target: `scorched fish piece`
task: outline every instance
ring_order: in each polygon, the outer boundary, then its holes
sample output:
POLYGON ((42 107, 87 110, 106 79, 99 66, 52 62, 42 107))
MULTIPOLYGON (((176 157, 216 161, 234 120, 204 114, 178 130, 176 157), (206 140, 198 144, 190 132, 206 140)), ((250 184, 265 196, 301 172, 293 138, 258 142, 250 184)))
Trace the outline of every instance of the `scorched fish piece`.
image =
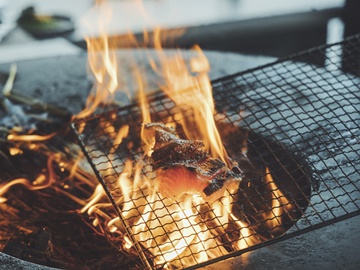
POLYGON ((153 168, 156 172, 159 183, 159 190, 162 195, 180 201, 180 197, 185 194, 200 194, 206 201, 211 202, 215 201, 223 195, 226 188, 230 189, 237 188, 241 180, 241 176, 235 173, 228 168, 224 162, 219 159, 211 157, 208 152, 204 150, 204 143, 199 140, 188 140, 179 138, 174 130, 161 123, 150 123, 144 125, 144 139, 150 145, 152 164, 153 168))

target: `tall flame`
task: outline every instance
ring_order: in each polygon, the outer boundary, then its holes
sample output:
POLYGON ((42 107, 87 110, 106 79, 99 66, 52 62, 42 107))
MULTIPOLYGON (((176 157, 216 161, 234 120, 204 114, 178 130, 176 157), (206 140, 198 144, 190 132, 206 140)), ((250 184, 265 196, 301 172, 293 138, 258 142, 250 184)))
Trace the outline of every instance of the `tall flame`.
POLYGON ((165 85, 160 85, 160 87, 175 103, 180 113, 185 115, 180 117, 186 136, 190 139, 200 139, 204 141, 207 150, 209 150, 213 157, 222 159, 224 162, 229 163, 227 154, 222 142, 214 120, 215 108, 213 100, 211 83, 208 74, 210 67, 208 60, 198 45, 194 46, 193 50, 197 54, 190 59, 190 68, 187 67, 187 64, 179 49, 175 56, 167 56, 162 48, 161 41, 161 29, 157 28, 154 32, 154 44, 160 60, 160 68, 153 63, 153 68, 159 72, 160 71, 165 80, 165 85), (189 112, 194 114, 190 121, 187 121, 189 112))
MULTIPOLYGON (((107 104, 114 95, 114 93, 118 87, 118 64, 114 45, 109 40, 107 33, 108 26, 111 24, 112 15, 112 11, 106 3, 106 1, 96 0, 96 4, 90 13, 100 10, 95 26, 98 27, 99 38, 95 38, 91 34, 85 38, 88 54, 88 63, 90 70, 91 70, 95 80, 92 91, 87 100, 85 109, 76 115, 78 119, 86 117, 90 115, 101 105, 107 104)), ((83 19, 83 22, 91 32, 92 33, 94 25, 88 20, 83 19)))
MULTIPOLYGON (((117 181, 113 181, 110 188, 115 190, 122 189, 115 195, 122 194, 116 202, 122 206, 121 210, 123 218, 131 229, 136 239, 124 238, 124 247, 129 248, 134 245, 133 241, 141 242, 154 256, 154 263, 160 265, 168 265, 172 261, 181 258, 181 265, 188 265, 218 257, 227 252, 218 241, 213 242, 213 236, 219 229, 219 223, 215 222, 211 227, 205 223, 198 223, 199 214, 205 205, 201 198, 193 197, 185 198, 180 205, 175 204, 170 200, 157 193, 156 181, 151 181, 141 174, 141 163, 134 165, 128 161, 117 181), (191 254, 198 254, 194 258, 191 254)), ((177 121, 181 124, 188 139, 199 139, 203 140, 207 149, 214 157, 219 158, 228 163, 228 157, 224 148, 214 120, 215 108, 212 95, 212 89, 208 73, 210 69, 210 64, 199 46, 194 46, 192 52, 194 56, 187 63, 180 51, 170 56, 164 52, 161 41, 166 39, 166 34, 175 32, 163 31, 158 26, 151 34, 144 32, 143 43, 153 43, 157 53, 157 59, 148 59, 155 72, 163 78, 163 83, 158 87, 174 101, 177 109, 174 113, 177 121), (191 112, 191 121, 187 121, 189 114, 191 112)), ((119 88, 120 74, 114 46, 112 47, 105 29, 111 18, 111 12, 103 1, 97 1, 97 6, 100 10, 102 15, 97 24, 101 37, 96 39, 87 37, 88 55, 89 66, 95 79, 93 94, 89 98, 85 110, 78 114, 77 118, 85 117, 93 113, 99 105, 107 103, 119 88)), ((99 185, 87 204, 82 210, 90 215, 97 214, 93 224, 98 226, 100 217, 106 220, 110 231, 114 233, 120 231, 124 232, 123 224, 119 221, 119 217, 111 218, 106 214, 106 208, 111 206, 100 202, 104 195, 99 185)), ((138 67, 133 73, 133 79, 137 84, 138 95, 144 124, 151 122, 151 118, 145 90, 147 79, 138 67)), ((128 127, 124 126, 118 132, 110 125, 106 124, 109 137, 116 134, 113 138, 114 150, 128 134, 128 127)), ((222 209, 217 216, 217 220, 230 220, 230 208, 215 204, 213 210, 222 209)), ((130 34, 128 38, 134 45, 138 44, 134 35, 130 34)), ((113 169, 107 164, 103 164, 102 171, 108 171, 113 169)), ((146 14, 140 1, 137 2, 144 17, 146 14)), ((115 151, 111 151, 109 155, 115 155, 115 151)), ((237 223, 242 228, 245 224, 237 223)), ((147 19, 152 20, 148 15, 147 19)))
MULTIPOLYGON (((182 123, 186 136, 190 139, 199 139, 203 140, 207 149, 215 158, 219 158, 229 164, 227 153, 222 144, 221 139, 214 120, 215 108, 212 95, 212 89, 208 73, 210 69, 210 64, 198 45, 193 48, 195 54, 188 63, 179 50, 175 55, 167 56, 162 47, 162 40, 166 40, 167 36, 173 36, 183 31, 163 31, 160 27, 156 27, 151 35, 145 30, 142 47, 150 42, 156 49, 158 59, 149 59, 152 67, 166 82, 158 87, 175 102, 178 109, 178 116, 183 119, 182 123), (179 114, 189 113, 190 110, 193 114, 192 121, 186 121, 187 117, 181 117, 179 114), (161 62, 156 65, 157 60, 161 62)), ((107 33, 112 17, 112 11, 105 1, 96 1, 96 8, 99 15, 96 25, 100 38, 86 37, 89 66, 93 74, 95 81, 92 92, 88 99, 85 109, 76 116, 76 118, 83 118, 93 113, 100 105, 108 103, 114 96, 115 91, 119 89, 120 74, 119 70, 120 64, 117 59, 116 50, 107 33)), ((151 121, 148 109, 145 90, 146 82, 145 74, 137 66, 133 74, 133 81, 137 82, 144 123, 151 121)), ((141 1, 136 1, 140 14, 152 25, 156 23, 145 11, 141 1)), ((130 34, 122 38, 134 46, 140 46, 134 35, 130 34)), ((88 20, 84 20, 85 25, 91 30, 94 24, 88 20)))
POLYGON ((264 219, 269 229, 275 232, 278 231, 282 232, 282 217, 285 215, 291 215, 290 211, 296 209, 296 206, 292 203, 289 200, 281 191, 276 185, 268 168, 266 168, 265 182, 268 184, 271 191, 272 199, 271 201, 272 203, 270 207, 271 210, 267 213, 264 213, 264 219))

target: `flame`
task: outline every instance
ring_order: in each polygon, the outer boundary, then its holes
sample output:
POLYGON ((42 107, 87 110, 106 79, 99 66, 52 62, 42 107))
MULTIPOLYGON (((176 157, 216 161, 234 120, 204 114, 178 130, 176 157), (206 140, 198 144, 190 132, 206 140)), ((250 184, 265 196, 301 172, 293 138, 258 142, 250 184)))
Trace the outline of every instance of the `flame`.
POLYGON ((274 231, 274 232, 278 231, 283 232, 282 226, 281 228, 283 216, 289 216, 292 209, 296 209, 296 206, 292 203, 290 201, 281 191, 276 185, 268 168, 266 168, 265 182, 267 183, 271 191, 272 198, 271 203, 270 211, 268 213, 264 213, 264 219, 269 229, 274 231))
POLYGON ((55 136, 57 134, 55 133, 51 133, 53 134, 46 135, 40 136, 42 135, 24 135, 10 134, 7 136, 7 140, 10 141, 30 142, 39 142, 46 141, 55 136))
MULTIPOLYGON (((134 240, 151 253, 155 265, 161 265, 166 268, 188 266, 219 257, 228 253, 223 244, 229 245, 235 250, 241 250, 260 243, 264 240, 256 232, 247 222, 236 217, 232 212, 231 206, 235 203, 232 195, 235 191, 226 191, 223 198, 210 205, 204 201, 202 197, 189 195, 180 202, 174 203, 174 201, 163 197, 157 190, 157 180, 151 180, 141 173, 142 166, 138 163, 134 165, 132 161, 127 161, 124 169, 118 178, 117 187, 121 189, 121 197, 116 201, 121 207, 122 218, 126 221, 125 225, 119 222, 119 217, 112 217, 105 214, 111 205, 107 203, 99 203, 105 195, 99 185, 87 204, 82 210, 90 215, 98 214, 93 226, 98 226, 101 222, 101 218, 106 220, 108 230, 116 234, 125 234, 125 226, 129 226, 135 238, 124 237, 123 248, 127 250, 134 247, 134 240), (238 232, 238 238, 228 239, 228 244, 220 236, 226 234, 231 223, 238 232)), ((264 223, 268 226, 269 230, 276 229, 280 226, 283 213, 292 209, 293 205, 284 196, 274 182, 268 168, 264 177, 272 192, 271 209, 268 213, 264 213, 264 223)), ((248 252, 242 256, 243 263, 247 261, 248 252)))
MULTIPOLYGON (((138 244, 152 254, 154 264, 168 267, 175 265, 179 267, 209 260, 228 253, 222 243, 223 239, 217 235, 226 234, 224 225, 232 221, 241 232, 241 239, 245 239, 247 246, 251 245, 249 238, 252 233, 246 224, 232 216, 230 206, 233 200, 229 192, 225 191, 223 199, 210 205, 197 195, 185 196, 181 202, 175 203, 158 192, 157 181, 148 179, 141 171, 143 167, 141 160, 137 164, 127 161, 117 181, 111 180, 107 182, 109 189, 114 190, 112 194, 120 208, 121 217, 106 215, 111 204, 102 202, 105 195, 98 185, 93 195, 81 211, 96 216, 92 225, 99 226, 104 219, 108 230, 115 235, 123 235, 125 249, 130 249, 138 244), (203 209, 208 209, 208 218, 202 221, 203 209), (133 237, 127 236, 127 228, 131 229, 133 237)), ((162 48, 162 41, 167 39, 165 35, 176 32, 162 31, 160 27, 156 27, 152 34, 145 30, 142 45, 153 44, 157 54, 157 59, 149 59, 152 69, 164 79, 159 88, 173 100, 176 106, 176 111, 172 112, 189 139, 201 139, 213 157, 222 159, 226 164, 230 163, 214 121, 215 108, 209 76, 210 64, 198 45, 192 49, 193 56, 187 62, 180 51, 169 57, 162 48), (190 112, 192 117, 187 121, 190 112)), ((96 81, 94 85, 93 93, 88 100, 85 110, 78 114, 77 118, 85 117, 94 112, 99 105, 107 103, 119 87, 119 67, 114 50, 105 30, 111 18, 111 13, 103 2, 100 9, 106 19, 101 18, 97 24, 101 37, 96 39, 86 37, 89 66, 96 81)), ((143 124, 152 122, 145 90, 147 80, 140 68, 136 67, 133 77, 138 92, 143 124)), ((123 142, 123 138, 128 135, 128 127, 121 127, 118 132, 110 122, 105 121, 102 125, 106 133, 113 141, 114 147, 110 150, 111 160, 117 160, 115 148, 123 142)), ((102 163, 100 170, 110 175, 116 175, 111 164, 102 163)), ((235 244, 244 240, 227 240, 234 249, 245 247, 243 243, 235 244)), ((135 35, 129 34, 127 41, 136 46, 140 46, 135 35)), ((146 13, 140 1, 137 1, 141 13, 150 21, 155 22, 146 13)), ((149 144, 141 133, 141 137, 145 143, 149 144)), ((149 146, 145 150, 145 155, 149 150, 149 146)))
MULTIPOLYGON (((99 33, 100 38, 93 38, 91 35, 85 38, 88 54, 88 65, 94 77, 95 81, 90 95, 87 100, 85 109, 76 115, 74 118, 80 119, 88 116, 95 112, 98 107, 108 103, 114 95, 115 91, 118 87, 117 67, 119 65, 115 51, 114 45, 110 42, 107 33, 107 29, 111 22, 112 16, 112 11, 106 3, 106 1, 96 0, 96 4, 90 12, 93 13, 97 10, 100 10, 100 14, 97 18, 96 23, 99 33)), ((93 29, 93 25, 90 21, 84 19, 83 21, 92 34, 93 29)))
MULTIPOLYGON (((149 251, 154 255, 154 263, 158 265, 170 266, 171 261, 181 259, 181 265, 188 265, 218 257, 227 252, 219 243, 212 240, 214 231, 208 228, 207 224, 203 222, 199 222, 200 208, 204 203, 200 197, 196 197, 197 203, 193 204, 193 198, 190 197, 179 204, 175 204, 172 200, 162 197, 162 195, 156 192, 156 181, 149 180, 141 172, 141 166, 137 163, 134 168, 132 162, 128 161, 117 182, 121 190, 122 195, 117 202, 121 207, 122 217, 131 229, 136 241, 144 246, 149 251), (195 257, 191 254, 196 254, 195 257)), ((99 188, 90 199, 89 204, 82 209, 89 214, 93 213, 95 209, 103 213, 107 211, 104 209, 110 205, 98 203, 103 195, 99 188)), ((124 233, 125 230, 118 217, 113 218, 107 217, 108 229, 114 233, 118 231, 124 233)), ((133 247, 134 242, 125 236, 124 248, 129 249, 133 247)))
POLYGON ((0 185, 0 199, 0 203, 4 203, 7 199, 5 197, 1 197, 2 196, 12 187, 17 185, 21 185, 30 190, 39 190, 50 187, 56 180, 56 175, 53 168, 53 164, 54 156, 50 154, 47 163, 48 174, 47 176, 43 174, 39 174, 36 179, 32 182, 25 178, 18 178, 11 181, 7 183, 0 185))
MULTIPOLYGON (((74 119, 82 119, 94 113, 99 107, 114 103, 114 99, 116 92, 120 90, 128 95, 131 100, 131 92, 138 90, 140 93, 141 89, 136 88, 143 88, 146 80, 140 68, 133 62, 134 69, 133 80, 129 80, 122 75, 121 70, 122 66, 118 59, 117 52, 117 47, 133 48, 150 46, 155 42, 145 28, 158 23, 146 12, 141 0, 134 0, 138 9, 129 9, 125 4, 123 8, 130 18, 135 18, 130 23, 142 25, 144 33, 141 41, 128 29, 128 33, 118 37, 109 37, 109 30, 111 27, 113 16, 113 6, 107 0, 96 0, 94 6, 82 20, 82 24, 87 30, 88 35, 84 37, 87 45, 88 61, 88 67, 92 77, 94 78, 94 83, 90 94, 88 97, 85 108, 74 117, 74 119), (129 90, 130 86, 123 83, 128 81, 136 82, 135 89, 129 90)), ((171 30, 166 30, 168 41, 182 34, 185 29, 179 29, 171 30)), ((124 22, 124 29, 131 27, 124 22)), ((131 57, 131 51, 127 56, 131 57)))
MULTIPOLYGON (((184 58, 179 51, 173 56, 167 56, 162 48, 162 40, 166 40, 168 36, 175 36, 180 34, 183 30, 173 31, 162 31, 160 27, 156 27, 151 37, 148 32, 144 31, 143 42, 145 47, 147 43, 154 45, 160 62, 160 66, 156 66, 154 58, 149 60, 154 70, 165 80, 165 84, 158 86, 175 102, 180 113, 187 113, 190 109, 194 115, 191 122, 181 121, 186 135, 190 139, 200 139, 204 141, 207 150, 211 153, 213 157, 222 159, 226 164, 231 165, 214 121, 215 108, 212 95, 212 89, 208 73, 210 66, 208 61, 199 46, 194 46, 193 51, 196 55, 190 58, 189 69, 184 58)), ((88 51, 88 63, 95 79, 92 93, 89 97, 85 109, 76 116, 76 118, 83 118, 90 115, 102 104, 107 104, 114 96, 115 91, 119 89, 119 68, 121 64, 117 62, 115 43, 110 41, 107 31, 111 22, 112 14, 111 6, 105 1, 97 1, 95 8, 99 10, 96 25, 100 38, 85 37, 88 51)), ((146 79, 140 68, 135 66, 134 79, 136 83, 142 110, 143 122, 147 123, 151 121, 144 90, 146 79)), ((149 24, 153 25, 157 22, 148 15, 141 1, 136 1, 139 13, 149 24)), ((140 46, 134 35, 130 33, 125 39, 135 47, 140 46)), ((84 20, 84 24, 91 30, 95 30, 89 20, 84 20)))
POLYGON ((229 165, 228 155, 222 143, 221 138, 216 126, 214 118, 215 110, 212 93, 212 87, 208 73, 210 69, 210 65, 206 57, 198 45, 196 45, 192 48, 196 55, 190 58, 189 69, 180 49, 174 56, 167 56, 162 48, 161 41, 161 29, 157 28, 154 32, 154 45, 157 51, 158 56, 160 60, 160 67, 156 66, 154 62, 152 62, 153 69, 161 73, 165 80, 165 84, 160 86, 164 93, 172 99, 176 105, 179 111, 178 118, 182 119, 181 123, 186 135, 190 139, 200 139, 204 141, 207 150, 211 153, 214 158, 219 158, 229 165), (189 111, 193 113, 192 119, 188 123, 185 119, 189 119, 189 111))

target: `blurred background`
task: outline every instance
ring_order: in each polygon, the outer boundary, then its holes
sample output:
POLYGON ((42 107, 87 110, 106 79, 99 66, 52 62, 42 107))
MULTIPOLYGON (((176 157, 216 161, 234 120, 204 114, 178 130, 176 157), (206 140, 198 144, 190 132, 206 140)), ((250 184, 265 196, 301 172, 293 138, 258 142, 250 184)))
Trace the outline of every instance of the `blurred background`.
MULTIPOLYGON (((160 24, 163 29, 186 29, 182 35, 166 46, 171 47, 190 48, 194 43, 198 44, 205 50, 210 50, 279 57, 283 57, 314 46, 341 41, 345 36, 360 32, 360 1, 354 0, 232 0, 143 0, 143 7, 148 13, 148 19, 142 21, 136 0, 108 0, 112 12, 113 22, 108 30, 111 36, 120 37, 130 30, 139 35, 143 29, 151 30, 153 26, 160 24)), ((95 4, 95 0, 64 0, 60 1, 38 0, 0 0, 0 63, 48 56, 75 53, 82 51, 85 47, 84 36, 97 35, 97 31, 91 32, 85 27, 82 21, 85 15, 90 22, 93 15, 96 22, 96 10, 88 11, 95 4)), ((119 48, 123 45, 118 43, 119 48)))

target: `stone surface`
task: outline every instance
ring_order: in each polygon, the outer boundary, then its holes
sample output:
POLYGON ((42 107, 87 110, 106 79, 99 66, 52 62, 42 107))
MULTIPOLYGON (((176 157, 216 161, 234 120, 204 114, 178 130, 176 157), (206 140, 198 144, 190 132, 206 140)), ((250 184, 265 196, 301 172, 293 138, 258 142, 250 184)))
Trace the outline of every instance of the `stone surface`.
POLYGON ((3 253, 0 253, 0 270, 48 270, 54 269, 55 268, 51 268, 43 266, 42 266, 24 261, 13 257, 3 253))
MULTIPOLYGON (((65 107, 75 114, 81 110, 83 106, 92 84, 90 76, 87 75, 87 54, 63 56, 24 61, 17 62, 18 72, 14 86, 15 89, 38 99, 61 107, 65 107)), ((133 83, 132 71, 134 68, 134 62, 141 67, 143 74, 147 74, 147 90, 152 91, 158 89, 157 83, 162 81, 151 68, 147 60, 148 53, 158 62, 155 51, 149 50, 146 54, 144 51, 126 50, 119 50, 117 53, 117 60, 120 67, 118 74, 120 91, 129 88, 134 88, 133 83)), ((211 65, 210 78, 214 79, 259 66, 274 60, 274 58, 266 57, 257 57, 228 53, 206 52, 206 55, 209 59, 211 65)), ((0 65, 0 73, 7 74, 11 63, 0 65)), ((177 52, 174 50, 168 50, 166 55, 171 55, 177 52)), ((190 58, 193 53, 189 51, 185 53, 185 57, 190 58)), ((6 76, 2 75, 0 81, 0 83, 4 84, 6 76)), ((128 102, 128 100, 121 95, 121 101, 128 102)))
POLYGON ((245 270, 256 269, 285 269, 300 270, 307 269, 320 270, 327 269, 331 270, 340 269, 354 270, 360 268, 360 253, 356 243, 360 242, 360 230, 357 224, 360 222, 360 215, 313 231, 299 236, 252 251, 245 253, 240 256, 223 261, 203 268, 205 270, 226 269, 233 270, 241 269, 245 270))

